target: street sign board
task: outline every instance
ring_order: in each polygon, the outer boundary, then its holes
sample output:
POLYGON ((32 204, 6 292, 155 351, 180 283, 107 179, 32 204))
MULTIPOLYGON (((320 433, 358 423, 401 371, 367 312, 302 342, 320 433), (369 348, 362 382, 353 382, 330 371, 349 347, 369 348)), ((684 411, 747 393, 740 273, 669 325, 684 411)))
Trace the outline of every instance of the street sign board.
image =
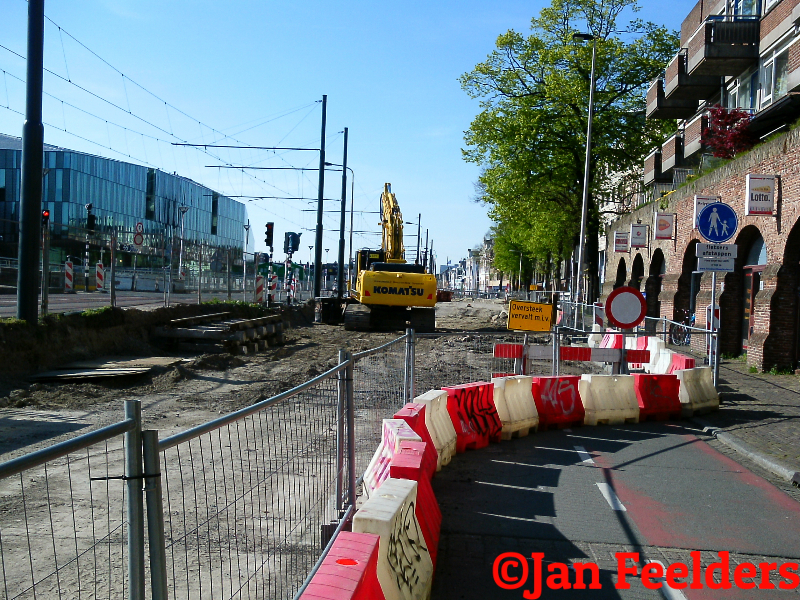
POLYGON ((696 256, 706 258, 737 258, 738 250, 737 244, 714 244, 698 243, 696 246, 696 256))
POLYGON ((507 328, 511 330, 534 331, 550 331, 553 314, 553 304, 538 303, 526 301, 512 300, 509 306, 508 321, 507 328))
POLYGON ((654 235, 655 239, 660 240, 668 240, 673 238, 674 231, 675 215, 674 213, 663 213, 657 212, 656 214, 654 230, 655 234, 654 235))
POLYGON ((641 224, 632 224, 630 234, 630 244, 631 248, 643 248, 647 247, 647 225, 641 224))
POLYGON ((632 287, 624 286, 616 289, 609 294, 605 306, 606 315, 610 324, 621 329, 629 329, 638 325, 645 319, 647 307, 645 298, 640 291, 632 287))
POLYGON ((706 196, 694 195, 694 210, 693 221, 695 229, 698 225, 698 218, 700 213, 704 207, 710 204, 720 202, 721 198, 718 196, 706 196))
POLYGON ((735 258, 699 257, 697 271, 704 272, 710 272, 714 271, 719 272, 730 272, 734 271, 735 265, 735 258))
POLYGON ((746 180, 745 215, 772 215, 774 211, 775 181, 775 175, 760 175, 748 174, 746 180))
POLYGON ((700 233, 705 239, 712 243, 719 243, 726 242, 734 236, 738 227, 738 219, 734 210, 727 204, 721 202, 717 202, 705 206, 700 212, 697 219, 697 226, 700 233))
POLYGON ((629 232, 614 232, 614 252, 629 252, 629 232))

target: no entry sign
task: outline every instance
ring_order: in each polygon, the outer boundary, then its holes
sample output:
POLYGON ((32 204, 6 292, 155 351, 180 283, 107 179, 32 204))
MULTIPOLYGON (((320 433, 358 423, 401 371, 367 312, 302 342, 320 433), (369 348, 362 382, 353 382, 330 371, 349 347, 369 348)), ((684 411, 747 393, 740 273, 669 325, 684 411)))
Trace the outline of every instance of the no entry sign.
POLYGON ((605 307, 607 317, 610 324, 621 329, 629 329, 638 325, 645 319, 646 313, 646 302, 644 297, 640 291, 631 287, 624 286, 616 289, 610 293, 607 299, 605 307))

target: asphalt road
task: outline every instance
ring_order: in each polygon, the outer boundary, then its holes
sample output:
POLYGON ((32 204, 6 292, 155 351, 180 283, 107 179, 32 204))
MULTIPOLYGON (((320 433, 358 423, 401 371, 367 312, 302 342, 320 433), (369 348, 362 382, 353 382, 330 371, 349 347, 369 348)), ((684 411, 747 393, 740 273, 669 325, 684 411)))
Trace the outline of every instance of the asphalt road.
MULTIPOLYGON (((691 423, 646 423, 621 427, 586 427, 535 434, 456 456, 432 481, 444 517, 433 595, 434 600, 494 598, 523 598, 523 590, 534 592, 535 563, 531 553, 541 553, 545 580, 549 563, 596 562, 602 590, 542 590, 541 598, 661 598, 698 600, 708 598, 798 598, 798 591, 781 591, 777 584, 788 581, 771 571, 764 586, 774 585, 776 589, 737 589, 733 571, 740 563, 797 563, 800 558, 800 503, 707 444, 691 423), (650 560, 668 565, 680 562, 691 568, 698 549, 701 569, 720 560, 719 551, 729 551, 731 589, 711 590, 703 579, 703 589, 646 590, 639 577, 628 576, 629 590, 617 589, 618 552, 639 553, 638 571, 650 560), (493 580, 493 565, 498 556, 509 551, 506 584, 517 585, 524 572, 519 555, 525 556, 529 575, 525 586, 503 591, 493 580)), ((721 568, 711 580, 720 581, 721 568)), ((753 580, 760 585, 760 574, 753 580)))
MULTIPOLYGON (((49 313, 69 313, 108 306, 110 302, 109 294, 101 292, 85 292, 79 291, 72 294, 50 294, 49 299, 49 313)), ((153 308, 165 306, 164 292, 135 292, 116 290, 116 305, 122 307, 153 308)), ((12 317, 16 315, 16 296, 12 294, 0 294, 0 317, 12 317)), ((170 304, 197 304, 197 296, 196 292, 171 295, 170 304)), ((203 302, 216 298, 223 301, 227 299, 227 292, 205 292, 200 296, 203 302)), ((232 299, 239 302, 246 297, 239 289, 232 294, 232 299)), ((246 298, 250 303, 253 299, 253 291, 248 291, 246 298)), ((277 299, 284 301, 285 296, 282 292, 277 299)), ((303 299, 307 298, 309 292, 303 292, 303 299)))

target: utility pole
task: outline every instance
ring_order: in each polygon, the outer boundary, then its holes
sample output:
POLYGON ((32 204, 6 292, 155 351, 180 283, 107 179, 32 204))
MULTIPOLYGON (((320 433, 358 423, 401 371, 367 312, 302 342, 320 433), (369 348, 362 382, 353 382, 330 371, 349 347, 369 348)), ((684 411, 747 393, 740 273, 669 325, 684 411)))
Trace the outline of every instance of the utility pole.
POLYGON ((348 128, 344 127, 344 144, 342 170, 342 180, 339 241, 338 256, 337 289, 337 297, 340 301, 343 296, 344 278, 345 224, 346 209, 347 165, 348 137, 348 128))
POLYGON ((321 127, 320 150, 318 194, 317 218, 315 242, 315 263, 314 284, 313 293, 315 298, 320 296, 321 287, 322 265, 323 221, 324 187, 325 159, 326 110, 327 106, 327 95, 323 95, 322 102, 322 114, 321 127))
POLYGON ((42 201, 43 143, 44 134, 42 119, 44 16, 44 0, 28 0, 28 15, 26 83, 26 116, 22 135, 21 187, 20 227, 17 282, 17 318, 35 325, 38 321, 39 251, 42 201))
POLYGON ((415 264, 420 264, 419 258, 420 252, 421 228, 421 212, 418 215, 418 227, 417 244, 415 258, 415 264))
POLYGON ((425 250, 423 255, 423 259, 422 263, 425 267, 427 270, 428 260, 428 238, 429 232, 427 228, 426 229, 426 239, 425 250))

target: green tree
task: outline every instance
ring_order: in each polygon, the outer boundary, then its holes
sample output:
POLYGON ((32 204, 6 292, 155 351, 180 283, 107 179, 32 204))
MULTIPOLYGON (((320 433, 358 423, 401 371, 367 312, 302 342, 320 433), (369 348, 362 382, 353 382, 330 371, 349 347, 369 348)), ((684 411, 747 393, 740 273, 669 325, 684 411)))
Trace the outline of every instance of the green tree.
POLYGON ((526 37, 512 30, 498 36, 494 52, 459 80, 465 92, 481 101, 481 110, 465 133, 464 159, 483 168, 477 187, 479 200, 487 204, 503 246, 520 248, 530 261, 562 260, 571 254, 579 236, 592 45, 573 40, 573 33, 589 31, 597 43, 595 103, 592 142, 589 217, 587 231, 587 272, 597 281, 596 239, 601 222, 596 199, 610 188, 619 177, 640 171, 646 154, 664 138, 672 124, 645 119, 646 90, 679 48, 678 34, 649 22, 629 20, 622 31, 617 22, 623 12, 635 13, 640 9, 635 0, 556 0, 532 20, 531 35, 526 37))

